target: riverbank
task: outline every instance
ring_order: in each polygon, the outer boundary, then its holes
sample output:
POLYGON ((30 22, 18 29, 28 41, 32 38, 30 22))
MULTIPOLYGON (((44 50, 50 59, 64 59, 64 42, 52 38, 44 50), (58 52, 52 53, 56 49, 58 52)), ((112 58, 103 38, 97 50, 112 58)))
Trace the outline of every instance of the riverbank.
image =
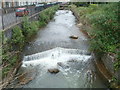
POLYGON ((37 33, 39 29, 46 25, 53 17, 55 13, 58 8, 58 6, 55 6, 48 8, 42 11, 41 12, 39 16, 39 20, 35 21, 29 21, 27 17, 24 18, 22 25, 14 27, 12 30, 12 35, 10 39, 6 38, 4 32, 2 32, 3 37, 2 38, 2 63, 1 67, 2 73, 1 84, 0 88, 2 88, 6 87, 9 82, 12 81, 12 80, 17 72, 18 68, 21 66, 22 52, 25 45, 25 44, 29 42, 30 38, 32 38, 37 33))
MULTIPOLYGON (((99 71, 101 72, 103 76, 106 80, 108 83, 112 83, 111 87, 119 87, 115 85, 113 85, 113 82, 117 82, 115 83, 119 84, 119 58, 116 56, 119 56, 119 52, 118 54, 117 51, 119 48, 120 47, 114 48, 116 44, 108 44, 110 43, 105 41, 111 41, 110 38, 115 38, 119 41, 119 37, 118 39, 117 37, 118 35, 117 33, 115 37, 113 34, 114 30, 117 30, 119 27, 118 22, 116 20, 118 19, 115 19, 117 15, 115 16, 110 16, 110 15, 114 15, 116 14, 117 10, 114 5, 118 6, 118 4, 116 3, 111 3, 113 4, 103 5, 91 5, 88 7, 76 7, 75 5, 71 5, 70 7, 77 19, 78 19, 79 23, 78 25, 84 34, 90 38, 90 43, 91 45, 90 50, 93 51, 95 52, 93 53, 97 53, 99 54, 95 55, 96 59, 95 62, 99 71), (106 8, 110 8, 111 6, 116 12, 111 12, 110 10, 106 11, 108 10, 105 11, 106 8), (110 20, 110 19, 115 21, 113 21, 108 23, 105 23, 110 20), (116 26, 116 28, 114 28, 111 26, 115 24, 116 26), (108 48, 101 48, 103 47, 102 45, 103 45, 108 48), (107 16, 106 15, 109 11, 109 15, 107 16), (105 29, 107 32, 102 31, 105 29), (107 29, 111 31, 112 32, 107 31, 107 29), (115 67, 116 65, 117 62, 117 67, 115 67), (115 68, 118 68, 116 71, 115 68), (103 44, 106 43, 106 45, 103 44), (106 16, 101 16, 104 15, 106 16), (105 25, 106 27, 103 26, 105 25), (114 23, 116 22, 116 24, 114 23), (104 34, 105 32, 105 36, 104 34), (108 34, 108 38, 107 36, 108 34), (106 58, 105 56, 106 54, 106 58), (99 9, 100 8, 102 9, 99 9), (107 33, 108 32, 110 33, 107 33), (109 36, 110 34, 110 37, 109 36), (101 44, 100 43, 101 41, 101 44), (102 53, 104 54, 101 54, 102 53)), ((119 42, 118 43, 117 41, 117 45, 119 45, 119 42)), ((117 31, 115 32, 119 33, 119 31, 117 31)))

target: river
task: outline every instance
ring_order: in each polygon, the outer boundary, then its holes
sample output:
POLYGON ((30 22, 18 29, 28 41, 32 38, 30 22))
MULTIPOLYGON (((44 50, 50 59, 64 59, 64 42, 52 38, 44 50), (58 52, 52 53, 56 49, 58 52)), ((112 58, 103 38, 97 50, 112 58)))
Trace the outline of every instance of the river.
POLYGON ((106 87, 103 82, 99 77, 97 73, 93 63, 93 59, 88 49, 89 49, 89 44, 88 40, 80 30, 81 29, 77 27, 76 19, 72 12, 68 10, 58 10, 55 15, 53 19, 49 22, 47 26, 41 29, 37 34, 34 40, 33 40, 27 45, 26 46, 24 50, 24 54, 23 63, 19 71, 20 72, 30 72, 24 77, 34 77, 30 82, 26 84, 21 86, 21 87, 26 88, 104 88, 106 87), (55 74, 49 72, 48 69, 54 69, 54 68, 59 70, 59 72, 55 74), (78 39, 76 39, 68 38, 72 35, 78 36, 78 39))

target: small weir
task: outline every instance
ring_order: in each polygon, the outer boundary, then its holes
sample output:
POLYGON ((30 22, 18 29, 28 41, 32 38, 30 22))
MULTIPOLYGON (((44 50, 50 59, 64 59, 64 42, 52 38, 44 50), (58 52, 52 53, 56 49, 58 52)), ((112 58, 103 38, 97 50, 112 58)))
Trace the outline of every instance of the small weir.
MULTIPOLYGON (((53 83, 53 85, 48 87, 47 85, 43 88, 47 87, 49 88, 50 87, 62 87, 61 84, 57 83, 59 84, 55 86, 54 85, 56 81, 58 82, 60 81, 56 79, 55 80, 53 76, 57 77, 62 79, 64 76, 63 82, 65 81, 67 85, 65 87, 67 88, 72 87, 70 88, 75 87, 79 87, 79 83, 76 82, 80 79, 80 77, 83 78, 82 74, 89 64, 91 59, 91 57, 87 51, 83 51, 78 49, 79 50, 75 49, 71 49, 59 48, 60 47, 50 50, 39 53, 33 54, 34 55, 29 55, 24 57, 23 63, 21 68, 24 69, 28 69, 33 68, 37 70, 34 70, 38 72, 37 74, 39 78, 41 78, 47 75, 47 77, 45 78, 43 79, 46 80, 46 81, 46 83, 41 80, 41 79, 30 84, 32 87, 34 83, 35 87, 37 85, 40 83, 44 83, 44 86, 45 84, 49 85, 49 83, 50 82, 45 79, 48 78, 49 79, 50 77, 53 83), (48 73, 48 69, 57 69, 60 71, 51 77, 49 76, 53 75, 49 72, 48 73), (76 78, 76 81, 74 79, 76 78), (80 75, 81 73, 81 77, 80 75), (74 80, 74 83, 73 81, 74 80)), ((88 72, 90 74, 92 75, 92 72, 88 71, 87 70, 86 76, 88 72)), ((39 87, 43 87, 42 85, 39 85, 39 87)), ((27 85, 26 86, 27 88, 27 85)))
MULTIPOLYGON (((86 54, 89 54, 85 51, 83 51, 75 49, 68 49, 60 48, 57 48, 50 50, 42 52, 43 53, 38 53, 31 55, 26 56, 24 57, 22 67, 26 68, 30 66, 32 67, 35 66, 40 66, 38 65, 46 67, 46 69, 53 68, 58 68, 58 66, 65 66, 63 65, 71 62, 75 63, 73 62, 77 63, 75 62, 79 63, 78 62, 82 63, 80 64, 84 63, 83 65, 84 67, 85 62, 87 62, 90 58, 91 60, 91 56, 86 54)), ((80 67, 82 66, 81 64, 80 67)))

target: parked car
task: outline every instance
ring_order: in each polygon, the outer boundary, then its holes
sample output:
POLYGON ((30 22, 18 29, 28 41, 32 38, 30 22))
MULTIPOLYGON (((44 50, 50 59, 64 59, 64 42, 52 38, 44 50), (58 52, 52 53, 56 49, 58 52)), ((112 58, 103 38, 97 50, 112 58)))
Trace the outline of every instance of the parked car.
POLYGON ((40 11, 44 9, 44 4, 36 4, 35 7, 36 12, 40 11))
POLYGON ((29 14, 29 10, 26 8, 17 8, 16 11, 16 17, 21 17, 25 16, 29 14))

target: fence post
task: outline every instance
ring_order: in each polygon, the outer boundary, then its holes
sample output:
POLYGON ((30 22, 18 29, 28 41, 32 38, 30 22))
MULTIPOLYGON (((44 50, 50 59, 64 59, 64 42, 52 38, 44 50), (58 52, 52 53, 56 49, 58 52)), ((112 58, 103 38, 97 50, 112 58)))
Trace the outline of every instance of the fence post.
POLYGON ((17 19, 16 12, 16 8, 14 7, 15 16, 16 20, 16 24, 17 23, 17 19))
POLYGON ((2 16, 1 14, 2 18, 1 16, 2 20, 2 28, 4 31, 4 25, 3 14, 3 7, 1 13, 2 11, 2 16))

